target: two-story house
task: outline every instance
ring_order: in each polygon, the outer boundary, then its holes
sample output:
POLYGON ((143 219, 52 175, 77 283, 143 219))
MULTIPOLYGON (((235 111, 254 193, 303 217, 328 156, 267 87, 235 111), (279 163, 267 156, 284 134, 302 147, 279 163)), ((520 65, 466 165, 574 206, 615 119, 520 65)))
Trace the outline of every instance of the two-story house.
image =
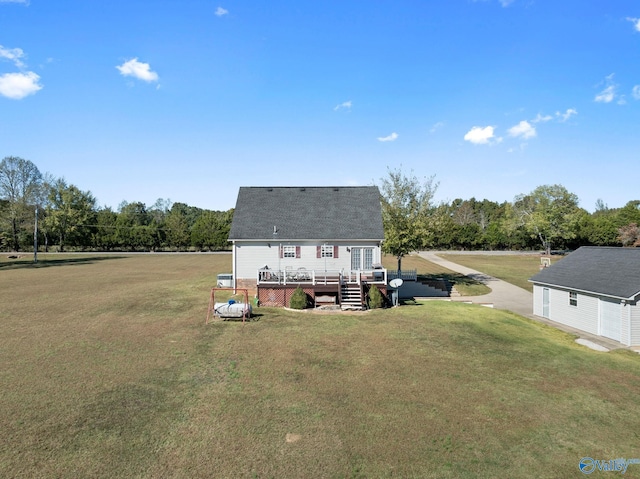
POLYGON ((374 284, 386 295, 386 270, 381 267, 381 244, 384 237, 379 189, 375 186, 343 187, 240 187, 229 237, 232 243, 234 287, 247 289, 258 297, 260 304, 272 306, 287 306, 292 293, 299 285, 315 303, 333 303, 344 308, 364 308, 367 291, 374 284))

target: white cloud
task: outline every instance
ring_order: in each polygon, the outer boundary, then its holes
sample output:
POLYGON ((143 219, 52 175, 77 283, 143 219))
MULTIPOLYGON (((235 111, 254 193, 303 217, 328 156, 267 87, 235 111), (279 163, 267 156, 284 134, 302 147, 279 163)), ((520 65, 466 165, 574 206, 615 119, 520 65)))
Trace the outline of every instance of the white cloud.
POLYGON ((596 102, 609 103, 613 101, 615 97, 616 93, 616 89, 614 85, 609 85, 603 90, 598 94, 596 95, 595 100, 596 102))
POLYGON ((636 31, 640 32, 640 18, 637 18, 627 17, 627 20, 633 23, 636 31))
POLYGON ((634 99, 639 100, 640 100, 640 85, 635 85, 632 89, 632 95, 634 99))
POLYGON ((594 100, 597 102, 608 103, 612 102, 615 98, 617 93, 617 86, 613 82, 614 75, 613 73, 605 77, 604 81, 605 87, 602 91, 595 96, 594 100))
POLYGON ((555 119, 560 122, 566 122, 572 115, 577 115, 577 111, 573 108, 568 108, 564 113, 556 110, 555 115, 545 115, 538 113, 536 117, 529 122, 535 124, 540 123, 545 123, 551 121, 555 119))
POLYGON ((22 68, 26 65, 20 59, 24 57, 24 53, 22 49, 18 48, 9 49, 4 47, 0 44, 0 58, 9 60, 13 62, 16 67, 22 68))
POLYGON ((507 7, 509 4, 513 3, 514 0, 499 0, 501 4, 503 7, 507 7))
POLYGON ((219 6, 219 7, 216 8, 215 15, 220 17, 228 14, 229 13, 228 10, 225 9, 219 6))
POLYGON ((528 121, 524 120, 518 124, 512 127, 508 130, 508 134, 513 137, 520 137, 524 139, 527 139, 535 137, 537 133, 535 127, 531 125, 528 121))
POLYGON ((0 0, 0 3, 14 3, 23 4, 27 6, 29 5, 30 1, 28 0, 0 0))
POLYGON ((337 105, 334 107, 334 111, 339 111, 337 110, 344 109, 351 110, 352 105, 352 101, 350 100, 337 105))
POLYGON ((556 112, 556 117, 558 117, 560 122, 566 122, 571 116, 576 115, 577 115, 577 110, 576 110, 572 108, 568 108, 564 113, 558 112, 556 112))
POLYGON ((382 142, 386 142, 395 141, 398 137, 399 136, 396 132, 392 132, 391 134, 385 137, 377 137, 378 141, 382 142))
POLYGON ((123 76, 130 76, 148 82, 154 82, 158 81, 158 74, 150 69, 150 64, 139 62, 137 58, 133 58, 116 67, 123 76))
POLYGON ((445 123, 440 121, 433 125, 429 131, 431 132, 429 133, 434 133, 445 125, 445 123))
MULTIPOLYGON (((468 141, 474 144, 489 144, 495 138, 494 133, 495 127, 491 126, 483 127, 474 126, 470 131, 465 134, 464 139, 466 141, 468 141)), ((496 139, 499 141, 502 139, 496 139)))
POLYGON ((509 153, 514 153, 521 152, 525 151, 528 145, 526 144, 528 143, 520 143, 518 147, 511 147, 506 151, 509 153))
MULTIPOLYGON (((12 99, 21 99, 42 89, 42 85, 39 84, 40 77, 35 72, 23 72, 14 73, 7 73, 0 76, 0 95, 12 99)), ((7 60, 13 63, 15 67, 21 70, 26 69, 26 65, 23 61, 25 54, 21 48, 6 48, 0 44, 0 60, 7 60)), ((0 0, 0 3, 9 3, 4 0, 0 0)), ((25 2, 12 2, 15 3, 27 3, 25 2)))
POLYGON ((21 99, 29 95, 33 94, 42 89, 42 85, 38 83, 40 78, 35 72, 27 72, 25 73, 8 73, 0 76, 0 95, 4 96, 11 99, 21 99))
POLYGON ((533 123, 536 123, 547 122, 553 119, 553 116, 549 115, 543 115, 539 113, 535 116, 537 117, 530 121, 533 123))

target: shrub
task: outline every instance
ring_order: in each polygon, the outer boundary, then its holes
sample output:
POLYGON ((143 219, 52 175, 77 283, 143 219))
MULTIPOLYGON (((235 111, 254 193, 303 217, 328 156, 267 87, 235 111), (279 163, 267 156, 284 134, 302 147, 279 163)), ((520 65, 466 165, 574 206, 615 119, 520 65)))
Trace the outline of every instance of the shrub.
POLYGON ((295 309, 302 309, 306 308, 307 304, 307 296, 305 292, 299 287, 297 287, 292 294, 290 301, 290 308, 295 309))
POLYGON ((371 285, 369 291, 369 309, 375 309, 383 307, 384 300, 383 296, 379 289, 375 285, 371 285))

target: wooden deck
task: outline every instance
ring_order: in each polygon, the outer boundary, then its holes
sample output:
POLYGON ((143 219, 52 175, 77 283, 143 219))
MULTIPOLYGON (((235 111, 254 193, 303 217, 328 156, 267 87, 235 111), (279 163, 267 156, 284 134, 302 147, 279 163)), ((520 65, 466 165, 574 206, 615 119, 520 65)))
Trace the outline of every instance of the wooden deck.
POLYGON ((257 285, 285 285, 289 284, 304 285, 314 285, 343 284, 347 283, 360 284, 387 284, 387 273, 386 269, 364 270, 353 271, 323 270, 308 270, 304 268, 279 270, 265 268, 258 270, 257 285))
POLYGON ((260 303, 269 306, 287 306, 294 290, 300 286, 316 307, 323 305, 332 304, 345 309, 366 309, 366 299, 369 288, 374 285, 386 296, 387 292, 387 277, 386 270, 382 269, 363 271, 310 271, 302 269, 296 270, 273 270, 266 268, 258 271, 257 291, 260 303))

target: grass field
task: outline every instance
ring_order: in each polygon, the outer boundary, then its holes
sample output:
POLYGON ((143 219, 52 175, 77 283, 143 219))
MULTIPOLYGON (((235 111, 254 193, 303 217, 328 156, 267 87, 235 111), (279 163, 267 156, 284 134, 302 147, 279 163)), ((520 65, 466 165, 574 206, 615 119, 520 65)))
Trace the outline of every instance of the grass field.
MULTIPOLYGON (((529 278, 540 271, 540 255, 534 254, 513 254, 499 255, 477 254, 462 254, 449 253, 440 255, 445 259, 485 273, 513 284, 529 291, 533 290, 532 284, 528 282, 529 278)), ((552 263, 560 260, 563 256, 554 256, 552 263)))
MULTIPOLYGON (((402 259, 402 271, 415 270, 418 272, 418 280, 425 280, 443 278, 450 282, 462 296, 475 296, 489 293, 490 289, 484 284, 472 278, 463 275, 426 260, 416 254, 411 254, 402 259)), ((382 261, 383 266, 389 270, 397 270, 397 259, 389 255, 384 255, 382 261)))
MULTIPOLYGON (((625 350, 602 354, 577 345, 570 335, 510 313, 474 305, 436 301, 365 313, 323 314, 258 307, 256 320, 205 323, 210 288, 219 272, 229 272, 230 255, 62 256, 42 259, 38 265, 0 260, 0 319, 3 328, 0 350, 0 478, 371 478, 582 477, 577 464, 585 455, 602 460, 639 457, 640 405, 640 356, 625 350)), ((640 477, 640 465, 630 465, 625 477, 640 477)), ((589 477, 613 477, 597 471, 589 477)))

